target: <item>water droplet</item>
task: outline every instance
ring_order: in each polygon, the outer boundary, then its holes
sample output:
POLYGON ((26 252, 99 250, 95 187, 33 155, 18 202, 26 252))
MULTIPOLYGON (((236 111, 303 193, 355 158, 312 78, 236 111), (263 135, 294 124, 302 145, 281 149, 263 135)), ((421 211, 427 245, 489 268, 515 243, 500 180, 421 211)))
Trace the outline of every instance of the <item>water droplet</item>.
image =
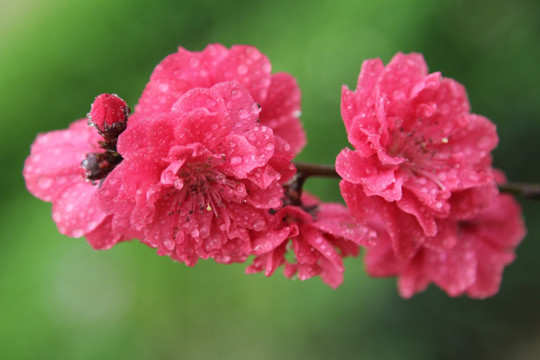
POLYGON ((161 92, 167 92, 169 89, 169 85, 166 83, 160 83, 158 87, 161 92))
POLYGON ((191 58, 189 62, 190 66, 194 68, 198 66, 199 64, 199 59, 195 57, 194 57, 192 58, 191 58))
POLYGON ((52 215, 53 220, 57 223, 61 221, 62 220, 62 216, 61 213, 57 212, 53 212, 52 215))
POLYGON ((249 117, 249 112, 245 109, 241 109, 238 111, 238 115, 240 119, 245 119, 249 117))
POLYGON ((198 229, 193 229, 191 232, 191 236, 194 238, 198 237, 200 233, 198 229))
POLYGON ((265 223, 265 221, 264 220, 260 220, 256 222, 255 222, 253 226, 253 229, 256 231, 262 231, 264 227, 265 223))
POLYGON ((212 130, 217 130, 219 127, 220 126, 216 123, 213 123, 211 126, 212 130))
POLYGON ((78 238, 84 235, 84 230, 80 229, 74 229, 72 232, 72 236, 76 238, 78 238))
POLYGON ((38 187, 41 189, 46 189, 52 186, 53 180, 50 178, 44 177, 40 177, 38 180, 38 187))
POLYGON ((405 99, 406 95, 404 91, 400 90, 396 90, 395 92, 394 90, 393 96, 394 100, 398 101, 403 100, 405 99))
POLYGON ((493 145, 494 142, 493 142, 491 138, 487 136, 483 136, 478 142, 478 146, 482 149, 490 149, 493 145))
POLYGON ((239 75, 243 75, 247 74, 248 70, 247 66, 242 64, 238 66, 237 71, 239 75))
POLYGON ((281 201, 278 199, 272 199, 269 204, 271 208, 277 209, 275 208, 277 208, 281 205, 281 201))
POLYGON ((183 188, 183 181, 180 179, 176 179, 174 182, 174 187, 179 190, 183 188))
POLYGON ((258 60, 261 56, 261 53, 254 48, 250 47, 249 46, 246 50, 246 54, 254 60, 258 60))
POLYGON ((172 251, 175 247, 175 242, 168 238, 163 241, 163 245, 167 250, 172 251))
POLYGON ((266 150, 270 151, 274 149, 274 144, 272 143, 268 143, 265 148, 266 148, 266 150))
POLYGON ((230 164, 234 166, 236 165, 240 165, 243 161, 242 157, 238 156, 233 156, 230 160, 230 164))
POLYGON ((210 233, 210 230, 208 226, 204 225, 200 227, 200 236, 204 238, 208 237, 210 233))

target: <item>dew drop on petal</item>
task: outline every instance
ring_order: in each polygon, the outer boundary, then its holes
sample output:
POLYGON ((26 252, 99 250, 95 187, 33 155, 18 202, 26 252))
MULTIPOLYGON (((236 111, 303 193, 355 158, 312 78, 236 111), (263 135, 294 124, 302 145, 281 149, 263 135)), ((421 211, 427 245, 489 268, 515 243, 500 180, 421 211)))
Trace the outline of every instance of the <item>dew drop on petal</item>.
POLYGON ((248 118, 249 114, 249 112, 245 109, 240 109, 238 112, 238 117, 239 115, 240 119, 244 119, 248 118))
POLYGON ((56 211, 57 212, 53 212, 52 215, 53 220, 57 223, 61 221, 62 219, 62 217, 61 213, 60 213, 56 211))
POLYGON ((271 208, 277 209, 276 208, 280 207, 281 203, 282 202, 278 199, 272 199, 269 204, 271 208))
POLYGON ((84 235, 84 230, 80 229, 74 229, 72 232, 73 237, 79 238, 80 237, 84 235))
POLYGON ((210 234, 210 230, 208 226, 204 225, 200 227, 200 236, 204 238, 208 237, 210 234))
POLYGON ((41 189, 46 189, 50 188, 53 182, 54 181, 50 178, 46 177, 40 177, 38 180, 38 187, 41 189))
POLYGON ((168 238, 163 241, 163 243, 164 247, 168 250, 170 251, 174 249, 175 247, 175 242, 168 238))
POLYGON ((160 83, 158 87, 161 92, 167 92, 169 89, 169 85, 166 83, 160 83))
POLYGON ((243 162, 243 161, 242 157, 238 156, 232 156, 230 160, 230 164, 234 166, 239 165, 243 162))
POLYGON ((478 141, 478 146, 482 149, 489 149, 492 147, 493 143, 492 139, 490 137, 484 136, 478 141))
POLYGON ((238 66, 237 71, 239 75, 243 75, 247 74, 248 70, 247 66, 242 64, 238 66))
POLYGON ((189 62, 190 66, 194 68, 198 66, 199 64, 199 59, 195 57, 192 57, 189 62))
POLYGON ((253 226, 253 229, 256 231, 260 231, 264 229, 265 222, 264 220, 260 220, 256 222, 255 222, 253 226))
POLYGON ((250 47, 251 48, 247 48, 246 53, 249 57, 254 60, 258 60, 261 56, 261 53, 255 49, 250 47))
POLYGON ((183 187, 183 181, 180 179, 176 179, 174 182, 174 187, 177 189, 181 190, 183 187))

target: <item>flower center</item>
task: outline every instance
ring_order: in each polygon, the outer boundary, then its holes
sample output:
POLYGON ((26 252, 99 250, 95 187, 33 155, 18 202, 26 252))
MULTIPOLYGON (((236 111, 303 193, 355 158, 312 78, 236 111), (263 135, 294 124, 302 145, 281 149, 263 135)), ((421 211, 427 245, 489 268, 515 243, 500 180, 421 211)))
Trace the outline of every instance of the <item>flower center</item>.
POLYGON ((173 189, 168 195, 175 195, 178 200, 177 211, 181 213, 189 213, 187 214, 211 212, 217 217, 224 215, 222 209, 226 207, 226 202, 230 201, 241 203, 247 194, 245 187, 242 183, 232 180, 212 166, 211 159, 205 162, 197 162, 185 163, 176 171, 173 182, 165 180, 164 182, 173 185, 173 189))
MULTIPOLYGON (((414 129, 408 132, 402 127, 393 132, 389 149, 389 153, 393 156, 401 156, 405 161, 402 166, 411 172, 414 177, 421 176, 429 179, 436 183, 438 187, 444 191, 445 187, 439 179, 438 173, 442 170, 448 167, 447 161, 449 157, 445 152, 441 152, 438 146, 448 144, 449 139, 446 137, 437 140, 430 136, 418 132, 414 129)), ((421 118, 417 121, 421 123, 421 118)))

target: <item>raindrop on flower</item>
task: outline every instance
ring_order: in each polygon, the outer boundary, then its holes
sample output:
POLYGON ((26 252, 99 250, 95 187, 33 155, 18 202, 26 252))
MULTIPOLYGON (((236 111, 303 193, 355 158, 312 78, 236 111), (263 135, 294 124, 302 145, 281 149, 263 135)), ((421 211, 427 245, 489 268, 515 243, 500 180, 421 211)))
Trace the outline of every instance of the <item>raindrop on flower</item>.
POLYGON ((243 162, 243 161, 242 157, 238 156, 233 156, 230 160, 230 164, 234 166, 239 165, 243 162))

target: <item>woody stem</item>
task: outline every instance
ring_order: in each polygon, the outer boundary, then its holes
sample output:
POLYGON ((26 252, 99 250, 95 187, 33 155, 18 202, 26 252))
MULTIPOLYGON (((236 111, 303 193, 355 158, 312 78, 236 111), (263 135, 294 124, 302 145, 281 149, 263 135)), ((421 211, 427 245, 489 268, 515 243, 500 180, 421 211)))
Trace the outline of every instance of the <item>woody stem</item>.
MULTIPOLYGON (((300 162, 294 162, 297 169, 297 173, 295 181, 297 183, 296 190, 300 195, 302 191, 302 186, 306 179, 313 176, 326 177, 340 178, 339 174, 336 171, 335 166, 331 165, 323 165, 300 162)), ((498 185, 500 191, 504 193, 508 193, 529 199, 540 200, 540 184, 532 183, 506 182, 506 183, 498 185)))

